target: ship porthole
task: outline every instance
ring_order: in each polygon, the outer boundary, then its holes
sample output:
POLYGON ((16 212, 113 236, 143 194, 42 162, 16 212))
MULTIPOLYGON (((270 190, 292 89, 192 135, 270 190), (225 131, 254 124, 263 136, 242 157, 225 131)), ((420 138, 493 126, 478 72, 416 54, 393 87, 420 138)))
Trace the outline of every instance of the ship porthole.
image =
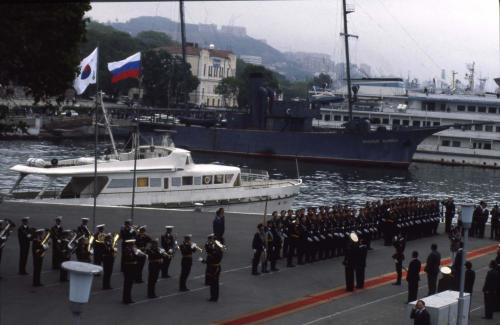
POLYGON ((210 184, 211 181, 211 177, 209 176, 205 176, 203 180, 204 184, 210 184))

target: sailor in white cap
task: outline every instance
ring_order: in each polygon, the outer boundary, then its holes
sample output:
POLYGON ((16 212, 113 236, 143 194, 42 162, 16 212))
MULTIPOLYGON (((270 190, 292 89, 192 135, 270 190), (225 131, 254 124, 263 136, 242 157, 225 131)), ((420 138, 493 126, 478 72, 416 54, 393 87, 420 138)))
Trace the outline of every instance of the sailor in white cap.
POLYGON ((44 238, 45 229, 37 229, 34 236, 32 249, 33 253, 33 286, 37 287, 42 286, 41 279, 40 280, 41 275, 42 265, 46 250, 48 248, 46 242, 47 238, 48 237, 44 238))
POLYGON ((81 224, 77 229, 77 233, 78 237, 84 235, 85 238, 89 238, 91 234, 90 230, 88 228, 88 224, 89 218, 83 217, 85 218, 81 218, 81 224))
POLYGON ((441 279, 438 281, 437 292, 441 292, 449 290, 452 290, 454 285, 454 278, 452 274, 452 269, 448 266, 444 266, 440 268, 440 271, 442 275, 441 279))
POLYGON ((134 280, 135 280, 137 267, 137 256, 135 253, 135 239, 128 239, 124 241, 124 247, 122 251, 123 261, 124 286, 123 291, 123 298, 122 303, 126 304, 134 303, 131 297, 131 292, 134 280))
MULTIPOLYGON (((138 249, 142 252, 145 252, 148 244, 152 241, 151 237, 146 233, 147 225, 142 225, 144 226, 139 227, 139 232, 136 237, 136 245, 138 249)), ((144 282, 142 278, 143 273, 143 269, 146 261, 146 254, 138 256, 138 264, 135 282, 138 283, 142 283, 144 282)))
POLYGON ((35 234, 35 229, 29 226, 29 221, 30 217, 23 217, 21 226, 18 229, 18 237, 20 248, 19 273, 21 275, 27 275, 26 269, 26 265, 29 252, 30 244, 33 238, 34 232, 35 234))
POLYGON ((184 236, 184 241, 180 246, 180 250, 182 255, 181 266, 181 270, 179 290, 182 291, 189 291, 186 285, 187 279, 190 273, 192 265, 192 254, 197 250, 201 250, 196 244, 191 242, 192 234, 188 234, 184 236))
POLYGON ((351 232, 349 235, 350 242, 346 246, 345 253, 343 264, 345 268, 345 272, 346 288, 347 291, 354 291, 354 274, 356 263, 356 247, 359 239, 355 232, 351 232))
POLYGON ((174 227, 175 226, 167 225, 165 228, 165 233, 161 237, 161 247, 165 250, 166 254, 163 259, 161 270, 161 278, 170 278, 169 272, 169 268, 171 261, 178 246, 177 242, 172 232, 174 227))
POLYGON ((106 234, 104 230, 106 225, 104 224, 100 224, 96 226, 97 231, 94 234, 94 241, 93 245, 94 251, 94 264, 97 265, 102 265, 103 260, 103 256, 105 248, 105 240, 106 234))
POLYGON ((61 261, 61 248, 63 233, 63 228, 61 223, 62 221, 62 216, 57 216, 55 219, 55 225, 51 227, 50 231, 52 244, 52 269, 60 269, 61 261))

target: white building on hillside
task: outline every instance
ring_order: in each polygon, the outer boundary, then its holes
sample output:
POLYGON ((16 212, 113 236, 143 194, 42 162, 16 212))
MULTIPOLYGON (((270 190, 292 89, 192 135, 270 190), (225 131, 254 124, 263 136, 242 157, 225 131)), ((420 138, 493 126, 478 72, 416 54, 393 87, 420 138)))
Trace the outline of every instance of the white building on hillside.
MULTIPOLYGON (((187 61, 191 66, 192 75, 199 77, 200 83, 197 89, 189 95, 189 102, 198 105, 203 105, 206 107, 221 107, 226 106, 233 107, 237 105, 235 98, 224 101, 223 96, 216 94, 215 89, 222 79, 228 77, 234 77, 236 74, 236 55, 230 51, 216 49, 211 45, 209 49, 203 48, 199 48, 197 44, 188 43, 186 47, 187 61)), ((179 47, 167 47, 163 49, 173 55, 182 55, 182 49, 179 47)))

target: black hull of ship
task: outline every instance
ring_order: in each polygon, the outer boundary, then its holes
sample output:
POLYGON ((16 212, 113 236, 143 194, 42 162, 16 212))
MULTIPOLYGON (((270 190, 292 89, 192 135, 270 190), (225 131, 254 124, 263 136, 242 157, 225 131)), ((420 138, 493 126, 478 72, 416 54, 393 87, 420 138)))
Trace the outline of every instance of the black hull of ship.
POLYGON ((264 130, 250 130, 219 128, 211 128, 196 126, 173 125, 171 129, 171 136, 176 146, 192 151, 207 152, 284 159, 298 159, 304 161, 331 162, 342 164, 370 166, 380 166, 402 168, 408 168, 417 147, 424 139, 434 133, 443 130, 439 127, 419 128, 406 128, 398 130, 390 130, 362 132, 339 130, 311 132, 284 132, 264 130))

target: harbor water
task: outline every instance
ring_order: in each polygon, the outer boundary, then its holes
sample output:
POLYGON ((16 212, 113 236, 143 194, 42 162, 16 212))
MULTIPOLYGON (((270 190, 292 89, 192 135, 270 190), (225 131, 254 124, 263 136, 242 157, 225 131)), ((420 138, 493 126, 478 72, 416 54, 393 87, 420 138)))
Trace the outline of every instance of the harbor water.
MULTIPOLYGON (((362 205, 367 201, 406 195, 430 198, 443 199, 454 196, 456 202, 477 202, 484 199, 490 206, 500 200, 500 170, 471 167, 456 167, 424 163, 412 163, 408 170, 356 167, 285 160, 277 160, 208 154, 194 153, 192 158, 198 163, 208 163, 215 162, 249 168, 267 170, 272 178, 296 178, 297 174, 304 180, 301 192, 294 202, 294 207, 345 204, 356 206, 362 205)), ((18 175, 8 169, 13 165, 26 162, 29 157, 41 158, 49 161, 54 158, 61 159, 94 155, 94 143, 86 141, 37 141, 20 140, 16 141, 0 141, 0 190, 5 193, 12 187, 18 175)), ((44 178, 31 175, 23 181, 24 188, 43 188, 44 178)), ((109 144, 104 141, 99 144, 100 154, 109 144)), ((62 180, 57 186, 61 186, 67 180, 62 180)))

